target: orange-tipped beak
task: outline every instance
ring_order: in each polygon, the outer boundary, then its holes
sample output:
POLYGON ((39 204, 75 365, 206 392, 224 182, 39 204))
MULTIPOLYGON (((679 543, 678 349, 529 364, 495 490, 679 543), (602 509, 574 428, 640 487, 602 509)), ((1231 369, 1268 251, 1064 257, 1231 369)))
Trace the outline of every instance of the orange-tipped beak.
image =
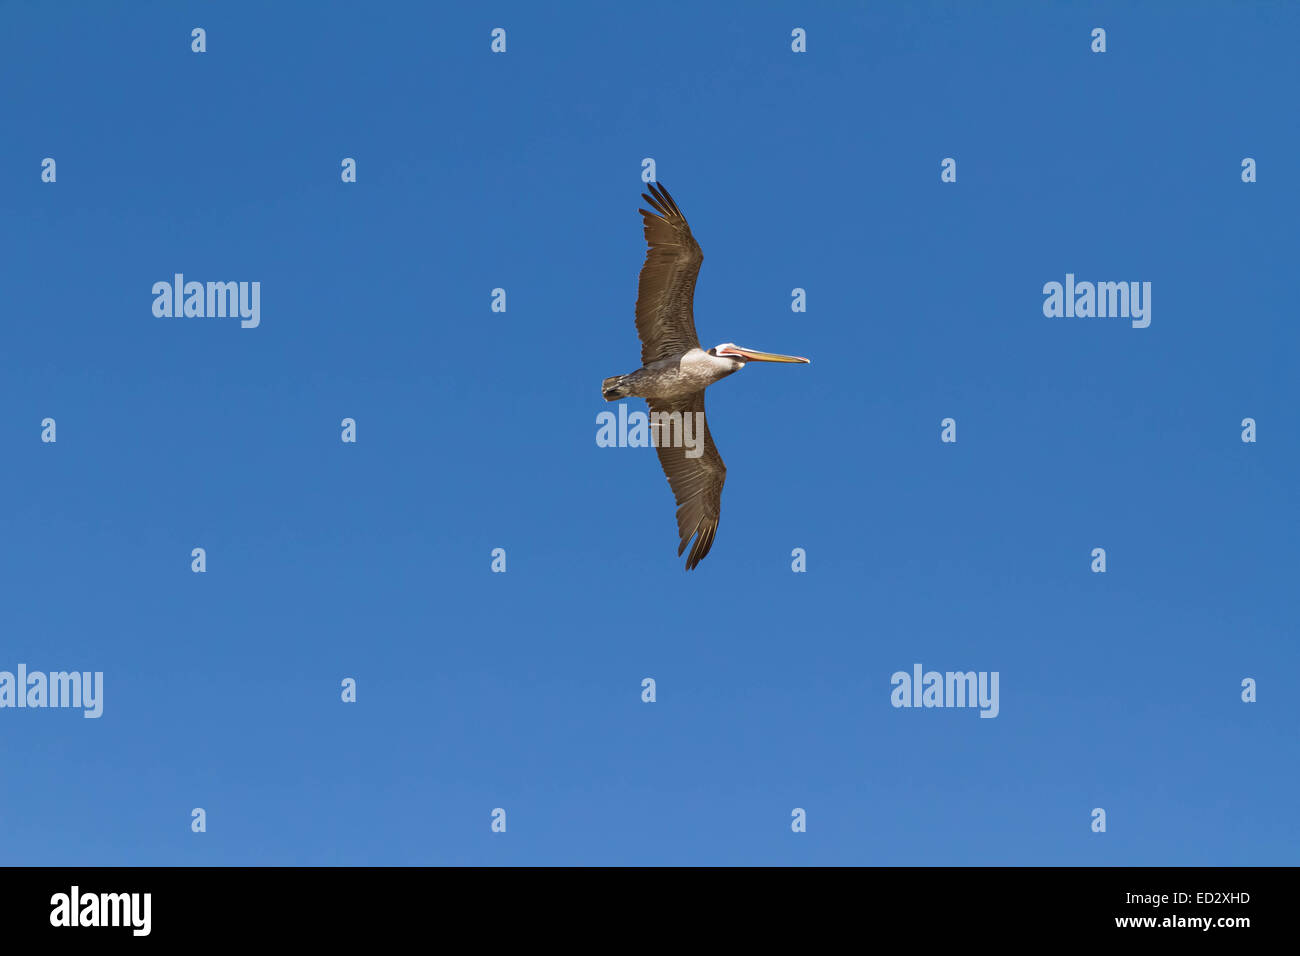
POLYGON ((746 361, 809 364, 810 360, 802 357, 763 352, 739 347, 733 347, 722 354, 736 354, 746 361))

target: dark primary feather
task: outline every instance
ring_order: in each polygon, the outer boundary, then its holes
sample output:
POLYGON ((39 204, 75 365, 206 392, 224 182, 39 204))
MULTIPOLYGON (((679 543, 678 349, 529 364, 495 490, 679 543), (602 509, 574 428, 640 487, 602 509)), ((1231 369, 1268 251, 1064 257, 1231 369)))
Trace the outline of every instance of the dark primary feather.
MULTIPOLYGON (((665 443, 655 446, 658 456, 678 504, 677 518, 680 540, 678 555, 682 555, 693 535, 695 540, 687 560, 686 570, 694 569, 710 551, 720 519, 720 499, 726 475, 726 468, 713 441, 705 417, 703 453, 698 457, 686 457, 686 447, 666 445, 668 435, 659 440, 665 443)), ((679 412, 684 415, 705 412, 704 394, 703 390, 683 400, 648 399, 651 411, 664 413, 679 412)))
POLYGON ((636 326, 642 345, 642 365, 677 356, 699 346, 693 318, 693 293, 702 260, 702 251, 692 235, 686 219, 666 189, 655 183, 648 183, 649 195, 642 193, 643 198, 655 211, 639 210, 643 217, 645 238, 648 246, 647 257, 640 274, 636 313, 636 326))

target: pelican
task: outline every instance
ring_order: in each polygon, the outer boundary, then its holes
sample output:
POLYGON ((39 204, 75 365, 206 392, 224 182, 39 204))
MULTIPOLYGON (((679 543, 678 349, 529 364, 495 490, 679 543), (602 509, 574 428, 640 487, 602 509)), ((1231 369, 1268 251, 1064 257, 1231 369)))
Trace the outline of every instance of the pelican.
POLYGON ((656 452, 676 500, 680 558, 694 537, 685 568, 692 571, 711 549, 719 522, 721 495, 727 472, 709 431, 705 417, 704 389, 753 362, 808 363, 807 358, 757 351, 726 342, 706 350, 701 348, 694 325, 693 294, 703 255, 682 212, 664 186, 651 182, 642 197, 653 211, 640 208, 648 250, 640 275, 635 321, 641 344, 641 369, 602 380, 602 395, 607 402, 627 397, 644 397, 650 405, 652 423, 669 423, 667 432, 654 432, 656 452), (689 439, 692 422, 702 425, 703 445, 700 449, 697 432, 693 454, 689 439), (671 428, 680 421, 677 438, 686 437, 686 445, 670 439, 671 428))

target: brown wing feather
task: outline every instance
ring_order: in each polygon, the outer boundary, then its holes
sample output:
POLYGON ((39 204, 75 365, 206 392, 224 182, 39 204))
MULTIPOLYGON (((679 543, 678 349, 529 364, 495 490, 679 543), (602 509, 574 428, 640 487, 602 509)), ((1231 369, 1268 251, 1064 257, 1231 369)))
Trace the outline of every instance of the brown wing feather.
MULTIPOLYGON (((697 421, 704 421, 703 452, 697 457, 687 457, 686 452, 690 450, 678 443, 675 447, 669 444, 668 428, 655 429, 656 451, 677 503, 677 521, 680 539, 678 555, 682 554, 693 536, 695 540, 687 560, 686 569, 692 571, 710 551, 720 519, 720 498, 726 475, 726 468, 711 437, 706 418, 691 418, 692 438, 698 440, 698 431, 693 427, 697 421)), ((704 390, 680 400, 648 399, 651 413, 679 413, 704 416, 704 390)))
POLYGON ((657 360, 674 357, 699 346, 693 318, 693 294, 702 259, 702 251, 692 235, 686 219, 666 189, 655 183, 649 183, 649 194, 641 194, 654 211, 641 210, 648 251, 640 276, 636 312, 636 326, 642 345, 642 364, 647 365, 657 360))

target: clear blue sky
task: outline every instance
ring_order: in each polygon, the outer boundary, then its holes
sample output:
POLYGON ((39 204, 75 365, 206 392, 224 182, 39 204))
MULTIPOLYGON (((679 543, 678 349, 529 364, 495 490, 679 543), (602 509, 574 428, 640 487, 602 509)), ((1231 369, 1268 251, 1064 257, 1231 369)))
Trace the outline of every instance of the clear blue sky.
POLYGON ((1300 403, 1294 280, 1299 8, 1288 4, 762 4, 327 4, 9 3, 0 9, 0 233, 5 301, 0 367, 0 669, 104 671, 104 714, 1 709, 3 862, 28 864, 1296 864, 1300 403), (638 365, 632 308, 644 249, 637 207, 646 156, 688 216, 706 255, 695 303, 701 339, 811 356, 811 366, 751 366, 709 391, 710 424, 729 471, 717 544, 697 571, 682 571, 669 492, 652 450, 595 446, 600 380, 638 365), (153 317, 151 286, 179 271, 191 279, 260 281, 262 323, 153 317), (890 707, 890 675, 924 668, 1000 672, 1000 713, 890 707), (1065 278, 1153 283, 1152 322, 1044 318, 1042 285, 1065 278), (507 29, 507 53, 489 52, 491 28, 507 29), (340 182, 341 158, 357 159, 358 183, 340 182), (942 418, 957 419, 957 444, 939 442, 942 418), (792 28, 808 30, 808 53, 790 52, 792 28), (340 702, 342 678, 358 680, 358 703, 340 702), (958 182, 940 183, 942 158, 958 160, 958 182), (191 28, 207 29, 207 53, 190 52, 191 28), (1242 418, 1257 419, 1258 443, 1240 441, 1242 418), (1258 703, 1239 700, 1244 677, 1258 680, 1258 703), (357 444, 340 442, 342 418, 357 420, 357 444), (808 832, 791 833, 792 808, 807 809, 808 832), (1089 572, 1094 547, 1107 549, 1107 573, 1089 572), (494 807, 507 809, 507 833, 489 832, 494 807), (792 288, 807 289, 808 312, 790 311, 792 288), (1108 811, 1106 834, 1089 830, 1094 806, 1108 811), (42 158, 57 160, 57 183, 40 182, 42 158), (1240 182, 1246 156, 1258 160, 1258 183, 1240 182), (193 807, 207 810, 207 833, 190 832, 193 807), (208 571, 190 572, 193 547, 206 548, 208 571), (494 287, 507 289, 507 313, 489 310, 494 287), (657 702, 641 702, 641 678, 657 680, 657 702), (43 418, 57 420, 57 443, 40 442, 43 418), (507 549, 507 573, 489 571, 495 547, 507 549), (791 572, 793 548, 807 549, 808 572, 791 572), (1107 29, 1107 53, 1089 51, 1096 26, 1107 29))

